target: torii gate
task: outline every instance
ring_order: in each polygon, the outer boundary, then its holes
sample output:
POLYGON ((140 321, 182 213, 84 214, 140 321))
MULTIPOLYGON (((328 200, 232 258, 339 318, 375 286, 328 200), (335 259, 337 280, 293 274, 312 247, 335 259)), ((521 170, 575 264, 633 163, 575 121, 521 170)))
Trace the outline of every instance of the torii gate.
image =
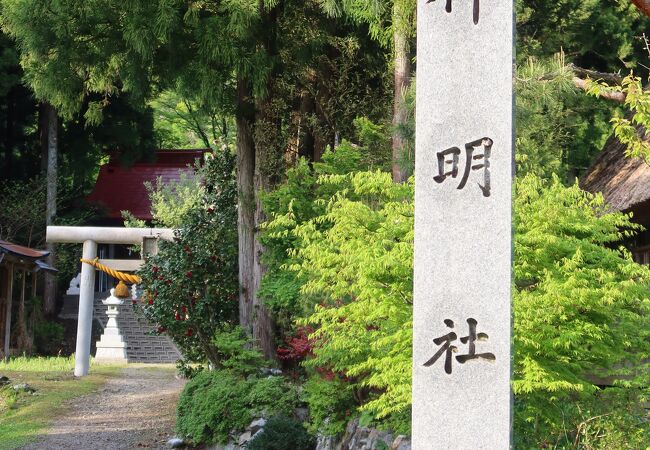
MULTIPOLYGON (((83 259, 92 260, 97 257, 97 244, 111 244, 142 245, 142 255, 156 253, 158 239, 173 240, 174 234, 172 229, 162 228, 133 228, 99 227, 47 226, 46 243, 83 243, 83 259)), ((89 369, 91 336, 93 313, 95 270, 93 266, 84 263, 81 270, 78 319, 74 375, 79 376, 88 375, 89 369)), ((120 260, 100 259, 100 263, 115 270, 135 271, 143 264, 143 260, 120 260)))

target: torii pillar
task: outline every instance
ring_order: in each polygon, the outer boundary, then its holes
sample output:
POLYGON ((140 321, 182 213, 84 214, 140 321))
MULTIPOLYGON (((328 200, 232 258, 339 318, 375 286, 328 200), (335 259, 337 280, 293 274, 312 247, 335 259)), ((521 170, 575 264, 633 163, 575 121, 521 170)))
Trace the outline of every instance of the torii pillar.
MULTIPOLYGON (((164 228, 135 228, 47 226, 46 243, 83 243, 83 259, 93 260, 97 253, 97 244, 124 244, 129 245, 142 244, 153 237, 166 240, 173 240, 173 230, 164 228)), ((89 369, 94 297, 95 268, 88 264, 82 264, 80 286, 79 306, 74 375, 78 377, 88 375, 89 369)), ((133 270, 133 261, 105 260, 101 262, 117 270, 133 270), (125 268, 119 265, 125 263, 125 268)))
MULTIPOLYGON (((81 272, 79 302, 78 312, 77 335, 75 355, 75 361, 74 376, 84 376, 88 374, 89 370, 89 363, 91 340, 94 297, 95 275, 95 268, 88 264, 82 264, 81 272)), ((87 240, 83 242, 83 258, 91 260, 95 258, 97 253, 97 242, 93 240, 87 240)))

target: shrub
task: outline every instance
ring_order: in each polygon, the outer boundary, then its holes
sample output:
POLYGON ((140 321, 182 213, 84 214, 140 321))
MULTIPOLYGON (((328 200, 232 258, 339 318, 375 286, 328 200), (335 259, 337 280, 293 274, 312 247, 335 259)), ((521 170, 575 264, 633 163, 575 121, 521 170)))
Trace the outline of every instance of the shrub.
MULTIPOLYGON (((584 192, 577 186, 566 187, 556 178, 546 183, 532 174, 518 180, 515 204, 514 343, 515 439, 518 447, 565 446, 571 442, 604 449, 618 435, 618 448, 643 448, 650 443, 647 418, 641 407, 650 387, 650 270, 633 262, 629 253, 619 244, 639 230, 626 214, 610 212, 600 196, 584 192)), ((270 245, 285 246, 286 262, 277 261, 271 266, 275 277, 293 279, 291 303, 297 325, 315 329, 297 347, 291 339, 281 350, 282 357, 305 358, 306 367, 329 371, 330 379, 321 379, 317 369, 305 387, 305 399, 312 409, 312 429, 332 433, 342 431, 346 400, 373 422, 403 433, 410 425, 413 210, 412 184, 394 185, 386 173, 317 174, 314 179, 306 173, 293 179, 283 192, 284 214, 279 207, 266 228, 270 245), (301 193, 307 191, 315 200, 311 210, 307 210, 301 193)), ((276 291, 269 289, 266 293, 272 297, 276 291)))
POLYGON ((323 366, 335 372, 345 374, 358 389, 363 388, 367 394, 360 409, 370 412, 378 419, 401 416, 403 420, 397 431, 408 430, 411 399, 411 346, 413 227, 413 184, 394 184, 389 173, 373 172, 359 172, 352 176, 349 193, 341 192, 330 201, 327 211, 319 220, 328 224, 330 228, 320 231, 310 222, 296 229, 303 239, 303 246, 296 252, 303 260, 299 270, 308 281, 302 286, 302 293, 317 304, 313 309, 313 314, 303 321, 316 329, 309 337, 314 340, 313 349, 314 357, 304 363, 311 367, 323 366))
POLYGON ((247 444, 247 450, 284 450, 288 449, 295 450, 313 450, 316 445, 316 439, 305 430, 301 423, 288 417, 277 416, 268 420, 262 432, 259 434, 247 444))
MULTIPOLYGON (((516 232, 515 237, 514 348, 515 436, 519 444, 526 448, 544 443, 561 446, 566 439, 579 442, 580 434, 585 432, 584 420, 593 427, 604 420, 593 420, 602 415, 612 428, 614 420, 622 420, 615 427, 623 429, 631 425, 619 411, 619 404, 638 405, 636 417, 641 417, 641 404, 650 384, 650 365, 647 359, 650 355, 650 270, 633 262, 630 254, 617 244, 639 228, 631 223, 628 215, 609 212, 601 196, 581 191, 578 186, 564 187, 557 178, 546 184, 533 176, 527 176, 517 183, 518 193, 515 203, 516 232)), ((650 444, 650 432, 646 431, 646 445, 650 444)))
POLYGON ((227 151, 221 151, 208 158, 200 173, 205 182, 199 208, 190 209, 183 216, 182 226, 176 233, 174 242, 161 242, 159 253, 146 259, 146 263, 139 272, 145 292, 141 309, 149 320, 159 325, 158 332, 168 334, 180 348, 187 360, 200 362, 208 360, 217 368, 221 364, 221 358, 212 338, 218 331, 237 321, 238 290, 237 231, 237 192, 234 174, 234 157, 227 151))
POLYGON ((297 391, 295 387, 285 382, 281 377, 255 378, 243 379, 226 370, 208 371, 203 370, 187 383, 180 397, 177 409, 177 431, 195 443, 225 443, 232 432, 242 431, 255 417, 281 415, 291 415, 297 403, 297 391))
POLYGON ((34 345, 37 353, 45 355, 55 355, 60 351, 62 342, 64 341, 65 327, 61 324, 43 319, 35 324, 33 332, 34 332, 34 345))
POLYGON ((308 404, 310 416, 309 430, 314 433, 320 433, 326 435, 335 435, 344 431, 347 423, 356 409, 356 404, 352 385, 333 376, 326 379, 316 374, 308 379, 303 388, 303 399, 308 404))

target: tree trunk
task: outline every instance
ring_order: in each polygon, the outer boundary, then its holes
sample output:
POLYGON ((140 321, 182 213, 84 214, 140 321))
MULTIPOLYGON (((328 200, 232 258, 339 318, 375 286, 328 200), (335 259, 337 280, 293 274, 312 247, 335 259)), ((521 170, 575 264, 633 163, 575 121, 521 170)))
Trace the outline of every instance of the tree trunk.
MULTIPOLYGON (((266 359, 276 359, 273 323, 269 312, 257 294, 261 285, 261 281, 266 269, 261 260, 265 247, 259 242, 259 232, 262 223, 266 221, 261 200, 261 194, 269 191, 272 187, 271 178, 273 174, 268 174, 262 162, 278 155, 275 149, 256 141, 255 146, 255 159, 256 163, 254 175, 255 213, 254 267, 252 280, 255 293, 253 297, 253 313, 254 317, 253 338, 259 345, 266 359)), ((258 117, 256 121, 256 130, 255 135, 259 136, 260 126, 266 138, 273 133, 274 123, 269 103, 265 101, 258 109, 258 117)), ((271 145, 279 143, 274 139, 270 139, 271 145)))
POLYGON ((400 183, 406 181, 408 174, 402 169, 401 164, 405 156, 403 153, 405 145, 405 142, 401 135, 399 127, 406 125, 408 112, 406 103, 403 95, 410 84, 410 72, 411 68, 409 55, 408 34, 403 23, 406 20, 405 15, 404 7, 397 4, 400 2, 395 2, 393 13, 394 65, 394 91, 392 147, 392 171, 393 181, 400 183))
POLYGON ((238 80, 238 110, 236 115, 237 137, 237 165, 238 201, 238 250, 240 295, 239 296, 239 322, 249 335, 253 336, 253 307, 254 289, 253 276, 255 260, 254 253, 255 227, 255 195, 254 188, 255 152, 252 127, 254 119, 254 108, 251 102, 251 94, 248 80, 238 80))
POLYGON ((276 355, 273 337, 273 327, 269 312, 257 295, 264 271, 260 258, 263 252, 263 248, 257 239, 259 225, 265 220, 260 199, 259 193, 268 190, 270 184, 267 176, 262 173, 259 164, 265 150, 264 146, 255 144, 254 131, 256 124, 256 116, 249 84, 246 80, 239 80, 238 85, 238 111, 236 116, 237 130, 237 177, 239 194, 238 207, 239 267, 240 296, 239 301, 239 316, 240 324, 259 346, 266 358, 274 359, 276 355))
POLYGON ((39 104, 38 121, 38 131, 40 144, 41 158, 41 170, 42 174, 47 174, 48 154, 48 113, 49 104, 42 102, 39 104))
MULTIPOLYGON (((58 119, 56 111, 53 106, 48 104, 41 110, 45 112, 47 119, 47 172, 46 176, 47 182, 46 227, 52 224, 57 211, 57 188, 58 166, 57 160, 58 154, 58 119)), ((43 296, 44 313, 48 316, 52 316, 55 312, 56 306, 56 275, 49 273, 45 273, 45 284, 43 296)), ((45 247, 51 252, 47 260, 48 264, 54 265, 55 261, 54 250, 54 246, 50 244, 45 247)))

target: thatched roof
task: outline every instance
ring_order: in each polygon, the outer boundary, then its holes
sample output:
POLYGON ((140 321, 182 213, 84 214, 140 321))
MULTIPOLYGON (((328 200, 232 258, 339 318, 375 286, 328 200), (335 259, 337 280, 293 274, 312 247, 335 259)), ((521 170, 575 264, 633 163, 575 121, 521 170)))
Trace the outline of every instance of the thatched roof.
POLYGON ((626 147, 616 138, 610 137, 598 157, 582 178, 581 187, 589 192, 601 192, 607 202, 614 210, 627 211, 642 202, 650 200, 650 165, 640 158, 630 158, 625 155, 626 147))

